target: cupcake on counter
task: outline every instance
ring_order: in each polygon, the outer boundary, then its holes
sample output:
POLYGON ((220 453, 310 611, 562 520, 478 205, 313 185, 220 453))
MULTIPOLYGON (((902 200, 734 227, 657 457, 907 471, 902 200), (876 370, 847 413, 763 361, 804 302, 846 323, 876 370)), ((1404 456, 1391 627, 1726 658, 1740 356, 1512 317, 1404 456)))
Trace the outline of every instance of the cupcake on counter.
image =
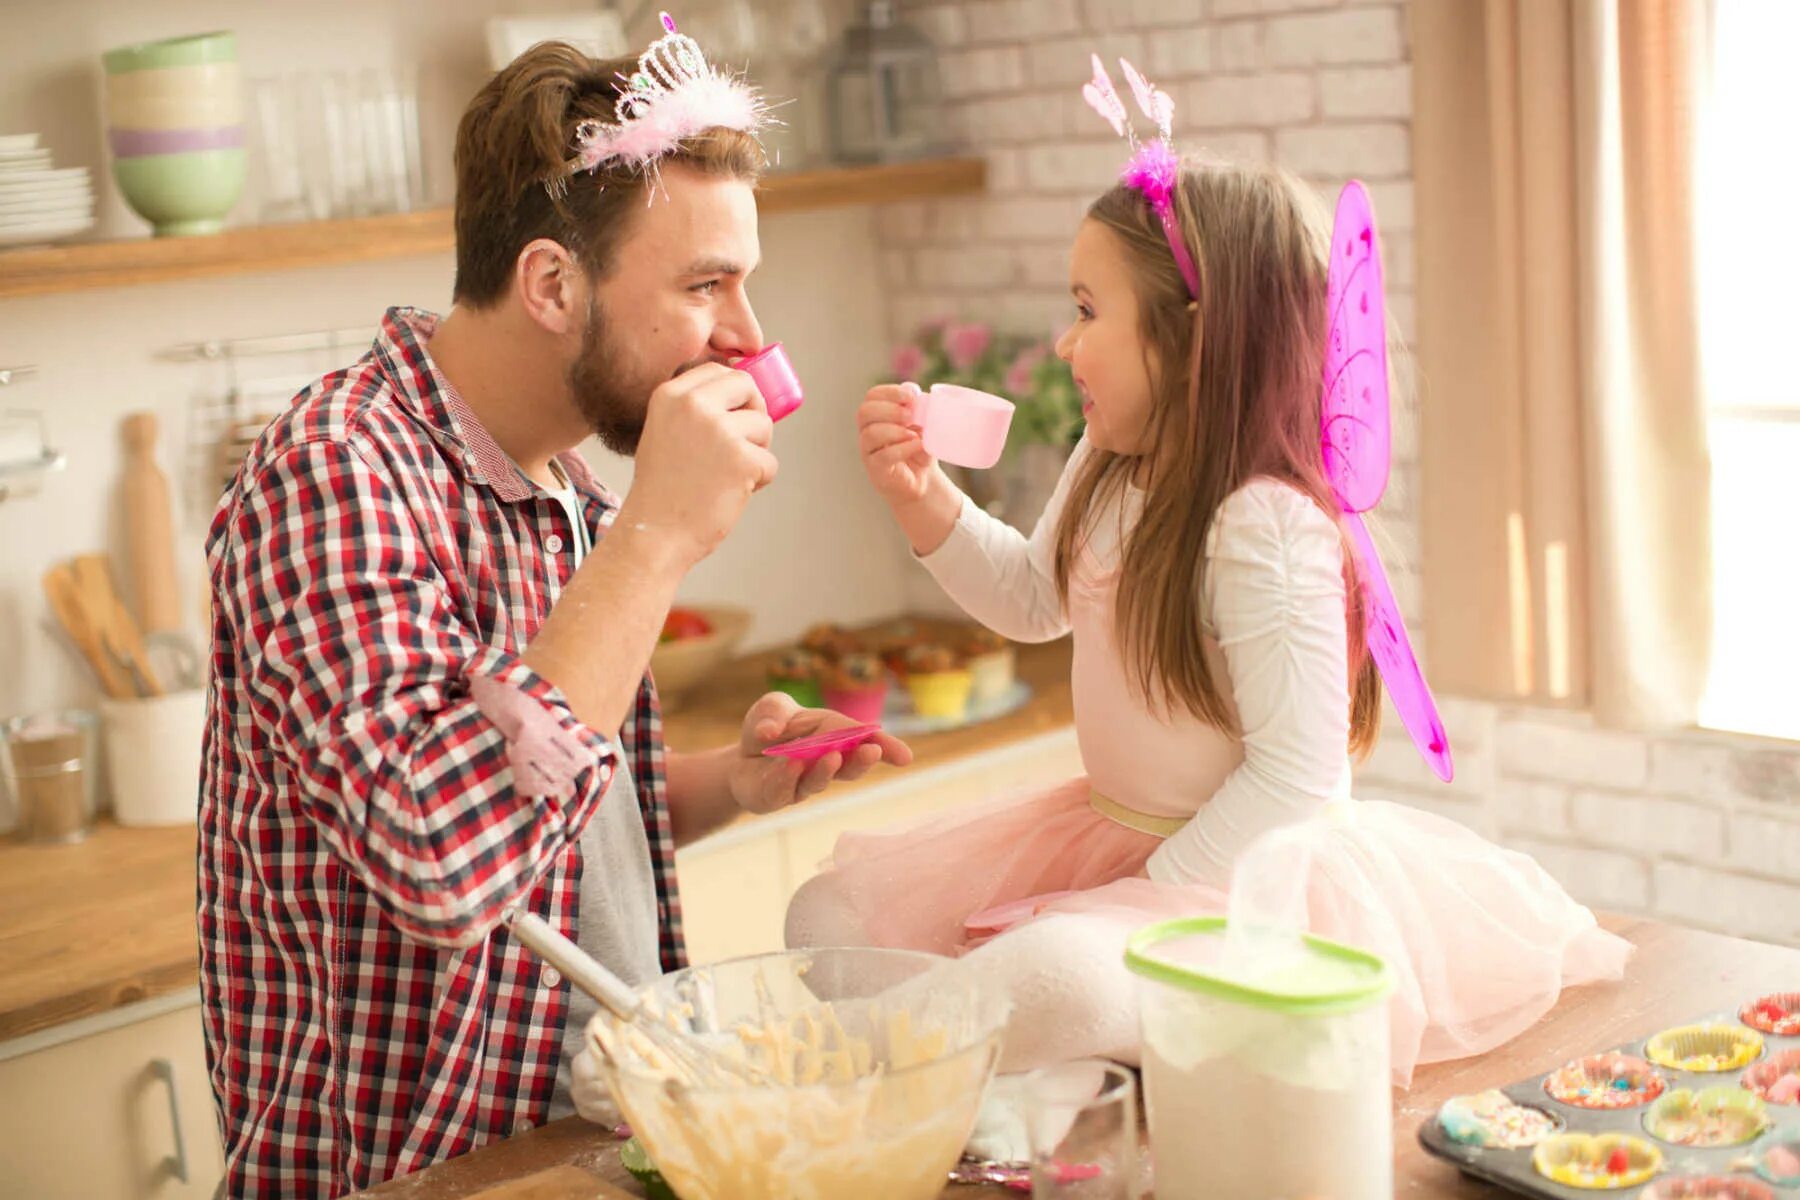
POLYGON ((907 673, 906 655, 913 647, 924 643, 927 639, 917 625, 910 621, 899 621, 882 635, 877 644, 877 653, 892 674, 903 679, 907 673))
POLYGON ((926 642, 911 646, 905 653, 903 676, 916 712, 922 717, 938 719, 961 720, 966 719, 973 682, 972 673, 946 645, 926 642))
POLYGON ((822 690, 822 678, 827 665, 819 655, 805 648, 795 647, 783 652, 770 667, 768 673, 768 689, 788 694, 800 706, 810 708, 823 707, 825 703, 822 690))
POLYGON ((834 665, 827 668, 823 678, 823 699, 826 706, 858 722, 879 724, 885 705, 889 684, 884 664, 874 654, 864 651, 847 653, 834 665))
POLYGON ((809 628, 800 639, 799 647, 817 656, 828 664, 837 662, 847 655, 861 651, 863 647, 856 634, 834 623, 820 623, 809 628))
POLYGON ((1016 652, 1011 642, 985 627, 976 626, 966 632, 957 648, 963 658, 972 677, 970 704, 980 707, 1000 701, 1012 689, 1016 676, 1016 652))

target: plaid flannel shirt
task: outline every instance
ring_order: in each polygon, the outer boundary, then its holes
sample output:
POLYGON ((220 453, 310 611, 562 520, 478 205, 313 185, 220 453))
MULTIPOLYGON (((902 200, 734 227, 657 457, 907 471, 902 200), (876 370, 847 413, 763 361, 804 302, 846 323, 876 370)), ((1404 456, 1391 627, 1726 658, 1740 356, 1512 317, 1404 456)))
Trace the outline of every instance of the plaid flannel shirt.
MULTIPOLYGON (((229 1195, 332 1196, 405 1174, 545 1120, 554 1082, 568 990, 498 924, 504 908, 520 903, 574 938, 581 859, 577 843, 620 759, 629 756, 651 844, 664 970, 684 965, 659 709, 647 676, 616 743, 579 723, 558 690, 519 660, 569 574, 574 537, 562 505, 532 489, 430 362, 427 346, 436 317, 394 308, 367 356, 307 389, 255 444, 213 520, 208 546, 213 602, 212 675, 199 822, 198 916, 204 1021, 211 1082, 223 1129, 229 1195), (505 737, 470 695, 470 680, 485 676, 510 684, 537 702, 593 755, 566 797, 529 799, 514 790, 505 737)), ((618 508, 575 454, 559 460, 583 496, 590 530, 598 538, 618 508)))

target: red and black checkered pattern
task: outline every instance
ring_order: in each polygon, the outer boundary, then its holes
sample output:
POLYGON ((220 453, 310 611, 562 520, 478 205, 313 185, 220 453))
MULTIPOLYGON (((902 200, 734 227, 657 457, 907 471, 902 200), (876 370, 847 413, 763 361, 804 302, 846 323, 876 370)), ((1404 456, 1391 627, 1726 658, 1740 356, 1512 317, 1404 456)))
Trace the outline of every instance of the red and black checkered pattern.
MULTIPOLYGON (((505 907, 521 903, 573 937, 581 860, 576 842, 623 753, 633 768, 655 867, 664 969, 684 965, 659 709, 647 676, 616 744, 578 722, 560 692, 517 658, 543 622, 569 571, 574 540, 562 505, 530 488, 427 357, 435 316, 394 308, 368 356, 308 388, 255 444, 214 519, 208 547, 213 603, 212 681, 200 808, 198 915, 206 1040, 232 1195, 326 1196, 371 1186, 544 1120, 552 1091, 568 984, 546 985, 538 962, 497 924, 505 907), (567 797, 535 800, 515 793, 503 736, 470 697, 469 679, 490 675, 537 699, 594 757, 567 797)), ((573 453, 560 460, 580 491, 596 538, 618 507, 573 453)))

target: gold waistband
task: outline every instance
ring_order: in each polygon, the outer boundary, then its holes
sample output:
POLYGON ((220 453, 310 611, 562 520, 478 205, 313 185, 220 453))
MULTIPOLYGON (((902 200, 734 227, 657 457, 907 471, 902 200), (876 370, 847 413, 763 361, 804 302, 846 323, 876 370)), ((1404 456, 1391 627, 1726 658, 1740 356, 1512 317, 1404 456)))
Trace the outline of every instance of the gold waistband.
POLYGON ((1090 790, 1089 802, 1094 811, 1119 825, 1160 838, 1171 836, 1187 823, 1187 818, 1167 817, 1140 812, 1108 798, 1096 791, 1090 790))

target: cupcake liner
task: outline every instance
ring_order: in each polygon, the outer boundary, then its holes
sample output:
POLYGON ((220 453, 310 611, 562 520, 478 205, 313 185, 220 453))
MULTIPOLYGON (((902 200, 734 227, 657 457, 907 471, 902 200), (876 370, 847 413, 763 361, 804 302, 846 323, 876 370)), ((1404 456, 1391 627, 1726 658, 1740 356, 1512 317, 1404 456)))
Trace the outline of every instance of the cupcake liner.
POLYGON ((1501 1149, 1529 1148, 1563 1129, 1565 1124, 1560 1117, 1543 1109, 1518 1103, 1498 1089, 1456 1097, 1445 1102, 1439 1113, 1439 1123, 1446 1137, 1462 1145, 1501 1149))
POLYGON ((1684 1088, 1669 1092, 1655 1101, 1642 1119, 1646 1131, 1664 1143, 1698 1148, 1715 1148, 1742 1145, 1752 1141, 1768 1127, 1769 1121, 1762 1098, 1739 1087, 1720 1086, 1693 1091, 1684 1088))
POLYGON ((1751 1179, 1737 1179, 1720 1175, 1667 1178, 1655 1181, 1640 1194, 1640 1200, 1776 1200, 1774 1192, 1765 1184, 1751 1179))
POLYGON ((768 681, 769 690, 786 694, 802 707, 817 708, 826 707, 820 684, 815 680, 799 680, 770 677, 768 681))
POLYGON ((1547 1138, 1535 1148, 1532 1158, 1533 1167, 1545 1178, 1581 1190, 1617 1190, 1641 1185, 1655 1175, 1664 1162, 1662 1152, 1648 1140, 1630 1135, 1611 1133, 1595 1136, 1579 1133, 1562 1133, 1547 1138))
POLYGON ((823 704, 855 721, 870 724, 878 724, 883 714, 889 685, 884 680, 879 684, 867 687, 848 689, 826 687, 822 689, 823 704))
POLYGON ((1784 992, 1764 995, 1748 1003, 1740 1010, 1739 1019, 1745 1024, 1763 1033, 1791 1037, 1800 1037, 1800 992, 1784 992))
POLYGON ((1791 1187, 1800 1186, 1800 1133, 1790 1131, 1759 1148, 1754 1157, 1754 1171, 1760 1178, 1778 1186, 1791 1187))
POLYGON ((1751 1066, 1739 1080, 1743 1087, 1770 1103, 1787 1106, 1800 1106, 1800 1048, 1781 1052, 1751 1066))
POLYGON ((977 704, 990 703, 1003 697, 1014 683, 1016 668, 1016 656, 1010 648, 972 656, 967 662, 972 677, 971 702, 977 704))
POLYGON ((1588 1109, 1613 1110, 1636 1107, 1649 1103, 1661 1095, 1667 1087, 1667 1080, 1645 1060, 1624 1054, 1608 1053, 1575 1060, 1549 1075, 1544 1082, 1545 1090, 1553 1099, 1573 1107, 1588 1109))
POLYGON ((966 717, 972 683, 971 673, 965 670, 910 674, 905 680, 918 716, 929 718, 960 719, 966 717))
POLYGON ((1654 1035, 1645 1045, 1645 1056, 1651 1061, 1666 1068, 1697 1073, 1716 1073, 1741 1069, 1757 1059, 1763 1048, 1763 1037, 1753 1030, 1733 1025, 1694 1025, 1673 1028, 1654 1035))

